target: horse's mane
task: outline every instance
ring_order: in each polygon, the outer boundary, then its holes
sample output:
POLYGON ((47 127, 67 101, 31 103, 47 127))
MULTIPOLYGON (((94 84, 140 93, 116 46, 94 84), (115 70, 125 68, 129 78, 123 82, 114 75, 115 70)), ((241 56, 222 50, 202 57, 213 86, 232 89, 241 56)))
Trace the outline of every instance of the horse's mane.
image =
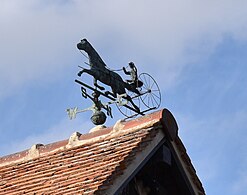
POLYGON ((89 57, 91 61, 92 62, 96 62, 94 63, 97 67, 101 68, 100 67, 104 68, 107 67, 105 63, 97 52, 91 44, 87 41, 87 49, 91 50, 89 51, 85 51, 87 52, 89 57))

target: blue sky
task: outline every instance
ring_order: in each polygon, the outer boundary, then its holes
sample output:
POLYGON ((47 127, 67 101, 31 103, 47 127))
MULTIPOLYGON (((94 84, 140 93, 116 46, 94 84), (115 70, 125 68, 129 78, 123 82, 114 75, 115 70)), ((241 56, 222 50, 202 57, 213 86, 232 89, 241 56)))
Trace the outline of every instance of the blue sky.
MULTIPOLYGON (((207 193, 208 194, 247 194, 247 135, 246 131, 247 121, 247 77, 247 11, 247 1, 237 0, 198 1, 194 0, 182 1, 183 0, 121 1, 106 0, 102 1, 61 1, 27 0, 23 1, 13 0, 1 0, 0 5, 0 24, 1 28, 0 45, 0 111, 1 115, 0 132, 0 157, 29 148, 36 143, 49 143, 68 138, 75 130, 86 134, 92 126, 89 119, 90 113, 82 113, 74 120, 70 121, 66 115, 65 108, 77 106, 81 108, 89 106, 89 102, 85 102, 80 95, 80 87, 74 82, 78 69, 77 65, 82 65, 87 59, 77 50, 76 45, 82 38, 86 38, 92 43, 108 66, 115 70, 127 65, 129 61, 134 61, 138 68, 139 72, 148 72, 157 80, 162 92, 162 103, 161 108, 168 108, 174 115, 180 127, 179 134, 183 141, 207 193)), ((109 119, 105 125, 110 126, 122 116, 114 109, 114 119, 109 119)), ((91 78, 84 75, 87 82, 92 82, 91 78)))

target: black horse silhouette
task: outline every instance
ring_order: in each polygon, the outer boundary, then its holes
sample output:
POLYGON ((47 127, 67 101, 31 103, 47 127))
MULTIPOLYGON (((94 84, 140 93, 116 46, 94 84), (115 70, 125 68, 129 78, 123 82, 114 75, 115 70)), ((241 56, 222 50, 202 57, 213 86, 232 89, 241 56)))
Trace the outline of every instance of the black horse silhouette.
MULTIPOLYGON (((97 84, 98 80, 103 83, 111 87, 112 91, 112 93, 108 92, 108 94, 112 94, 115 98, 117 98, 117 94, 121 95, 126 94, 126 90, 124 89, 126 89, 135 93, 139 95, 141 93, 134 86, 124 82, 120 75, 113 71, 108 69, 106 65, 97 52, 89 42, 85 39, 84 38, 81 42, 77 44, 77 48, 84 51, 88 54, 89 60, 90 69, 87 69, 83 68, 78 74, 79 77, 84 72, 94 77, 94 85, 101 90, 105 90, 103 89, 105 88, 97 84)), ((126 99, 132 104, 135 109, 139 112, 139 108, 134 104, 130 96, 126 95, 126 99)))

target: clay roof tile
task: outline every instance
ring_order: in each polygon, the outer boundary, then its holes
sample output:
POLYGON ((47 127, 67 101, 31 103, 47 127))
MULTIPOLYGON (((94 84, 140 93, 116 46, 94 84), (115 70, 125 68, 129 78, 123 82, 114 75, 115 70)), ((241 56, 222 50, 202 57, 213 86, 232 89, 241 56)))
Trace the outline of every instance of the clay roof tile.
MULTIPOLYGON (((34 193, 39 194, 69 194, 74 192, 84 194, 100 193, 110 188, 117 177, 123 175, 138 154, 143 151, 161 131, 170 141, 180 145, 180 148, 184 148, 178 140, 178 128, 175 120, 172 115, 167 109, 163 109, 154 113, 128 121, 119 121, 112 127, 99 129, 87 134, 82 134, 75 132, 69 139, 46 145, 37 144, 33 146, 28 150, 0 158, 0 194, 26 194, 34 193)), ((191 170, 192 178, 196 178, 196 186, 200 188, 204 192, 200 182, 196 175, 194 169, 191 170)), ((188 166, 192 166, 186 155, 183 159, 188 166)), ((185 155, 186 151, 183 150, 181 155, 185 155)))

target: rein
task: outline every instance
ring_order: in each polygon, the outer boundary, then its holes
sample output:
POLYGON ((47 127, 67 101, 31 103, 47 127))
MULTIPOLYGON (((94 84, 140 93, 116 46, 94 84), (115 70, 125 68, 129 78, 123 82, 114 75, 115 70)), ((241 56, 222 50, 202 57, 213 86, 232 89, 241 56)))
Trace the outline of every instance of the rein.
MULTIPOLYGON (((124 70, 122 68, 120 69, 114 69, 116 70, 110 69, 106 64, 106 68, 111 71, 116 72, 124 70)), ((86 58, 89 59, 89 57, 84 53, 80 50, 79 50, 82 55, 86 58)), ((86 62, 83 62, 87 65, 90 66, 90 64, 86 62)), ((128 68, 129 65, 128 65, 124 68, 128 68)))

